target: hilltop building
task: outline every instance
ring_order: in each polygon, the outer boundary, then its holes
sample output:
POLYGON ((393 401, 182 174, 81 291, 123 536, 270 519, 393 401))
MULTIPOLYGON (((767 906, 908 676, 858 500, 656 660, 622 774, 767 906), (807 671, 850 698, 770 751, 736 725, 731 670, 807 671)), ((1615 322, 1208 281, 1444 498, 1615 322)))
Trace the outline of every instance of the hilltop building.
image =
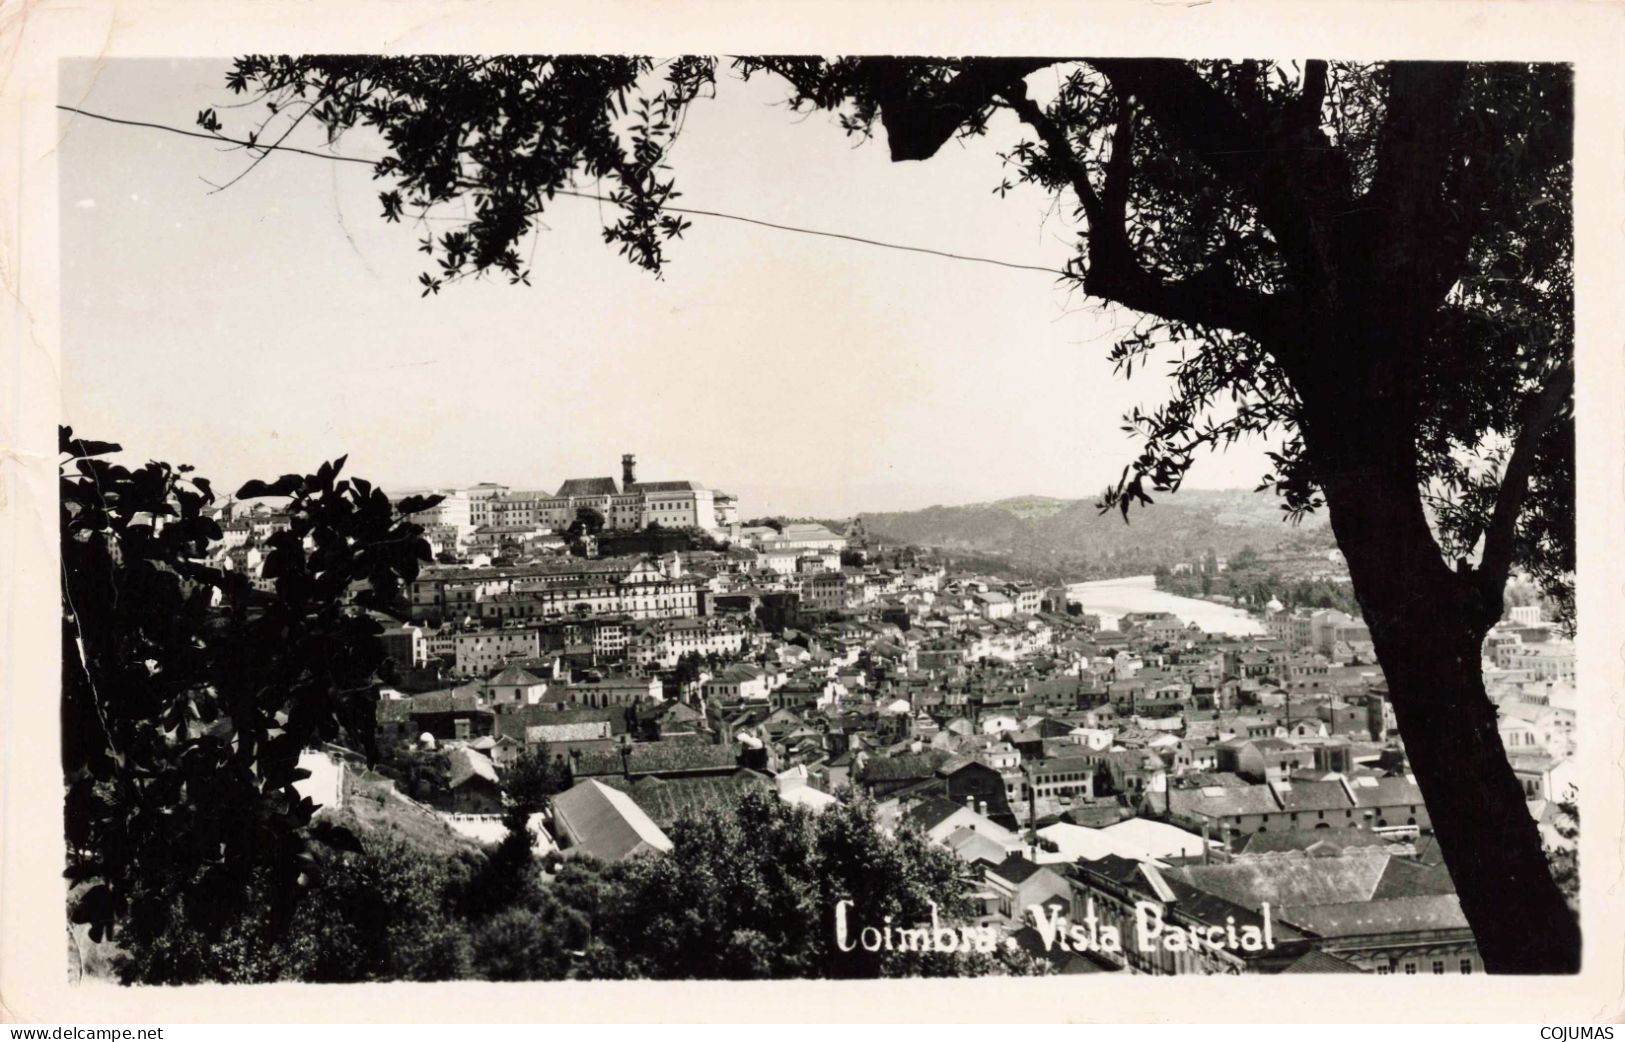
POLYGON ((635 455, 623 454, 620 481, 610 476, 566 479, 554 492, 512 489, 492 482, 436 493, 443 497, 439 504, 415 515, 414 520, 428 527, 452 529, 466 539, 479 529, 567 529, 579 510, 589 508, 603 516, 606 530, 639 531, 657 523, 661 528, 693 528, 716 532, 737 523, 737 498, 692 480, 637 481, 635 455))

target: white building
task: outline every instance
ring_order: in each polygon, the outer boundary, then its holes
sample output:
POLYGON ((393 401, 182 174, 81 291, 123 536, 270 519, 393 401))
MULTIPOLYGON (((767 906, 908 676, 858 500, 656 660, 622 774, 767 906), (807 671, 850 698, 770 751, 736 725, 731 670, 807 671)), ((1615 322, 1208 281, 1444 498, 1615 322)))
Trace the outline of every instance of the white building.
POLYGON ((457 633, 454 637, 455 668, 459 673, 472 676, 483 675, 503 667, 514 657, 537 657, 541 654, 538 632, 533 629, 493 629, 457 633))
POLYGON ((784 550, 805 551, 832 550, 838 552, 847 548, 846 538, 833 532, 823 525, 815 523, 790 523, 783 526, 782 531, 762 537, 759 543, 764 550, 784 550))

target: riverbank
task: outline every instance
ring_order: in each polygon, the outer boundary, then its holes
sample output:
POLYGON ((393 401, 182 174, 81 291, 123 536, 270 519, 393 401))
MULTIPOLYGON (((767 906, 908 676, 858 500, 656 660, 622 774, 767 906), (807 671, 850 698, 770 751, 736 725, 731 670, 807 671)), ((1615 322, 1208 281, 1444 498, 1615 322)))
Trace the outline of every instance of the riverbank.
POLYGON ((1265 631, 1262 621, 1242 609, 1168 593, 1157 589, 1154 575, 1143 575, 1123 578, 1068 584, 1069 599, 1082 606, 1083 612, 1100 615, 1104 627, 1115 627, 1121 615, 1136 612, 1170 612, 1185 623, 1195 623, 1207 632, 1241 636, 1262 635, 1265 631))

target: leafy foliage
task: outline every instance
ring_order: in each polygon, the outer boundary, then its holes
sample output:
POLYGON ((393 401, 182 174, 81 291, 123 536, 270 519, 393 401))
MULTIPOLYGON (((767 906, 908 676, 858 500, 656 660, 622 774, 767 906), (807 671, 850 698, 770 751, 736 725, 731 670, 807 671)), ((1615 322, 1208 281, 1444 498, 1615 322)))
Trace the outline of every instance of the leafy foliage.
POLYGON ((371 839, 364 850, 326 853, 315 859, 311 885, 286 928, 277 929, 266 909, 264 876, 256 877, 251 901, 236 903, 224 925, 202 927, 183 912, 167 919, 156 934, 138 940, 124 964, 125 979, 152 983, 302 981, 335 982, 477 978, 496 980, 863 977, 908 975, 1037 974, 1043 966, 1003 948, 994 953, 839 950, 832 913, 838 900, 850 900, 853 937, 861 925, 929 923, 933 900, 945 925, 970 913, 965 865, 912 830, 891 836, 877 828, 871 804, 836 807, 818 815, 755 792, 730 809, 714 809, 682 819, 672 830, 673 852, 606 865, 583 859, 556 862, 544 877, 519 814, 511 820, 509 838, 480 856, 441 858, 388 839, 371 839))
POLYGON ((207 563, 210 549, 223 535, 205 509, 215 498, 209 483, 186 468, 151 462, 136 470, 104 459, 119 446, 76 438, 64 427, 60 484, 63 628, 63 749, 68 875, 80 891, 73 914, 101 939, 117 924, 124 944, 162 936, 177 915, 198 930, 222 928, 250 890, 261 893, 274 924, 288 925, 299 885, 312 866, 311 841, 352 848, 355 839, 337 828, 310 826, 314 805, 295 791, 300 751, 328 740, 370 749, 382 651, 379 625, 358 608, 391 604, 429 549, 383 494, 361 479, 338 481, 342 459, 311 474, 244 486, 241 496, 285 495, 287 527, 267 538, 263 574, 274 581, 269 592, 253 591, 243 574, 207 563))
POLYGON ((504 815, 505 836, 490 851, 485 861, 473 878, 464 902, 464 907, 477 917, 510 906, 526 892, 535 873, 534 849, 536 837, 529 827, 530 811, 515 807, 504 815))
POLYGON ((447 980, 471 975, 471 940, 455 905, 468 886, 469 866, 459 861, 431 856, 402 843, 383 841, 356 852, 314 857, 312 878, 289 922, 281 925, 266 911, 278 884, 263 873, 255 876, 244 898, 219 911, 225 922, 201 922, 183 908, 165 919, 158 930, 132 939, 120 972, 127 982, 162 984, 298 981, 342 983, 387 980, 447 980))
POLYGON ((1260 609, 1273 598, 1279 600, 1284 610, 1289 611, 1299 608, 1332 608, 1358 616, 1359 605, 1349 584, 1328 579, 1293 575, 1289 570, 1266 563, 1252 547, 1246 546, 1229 558, 1226 569, 1220 574, 1212 566, 1179 574, 1161 568, 1155 573, 1156 588, 1178 595, 1196 597, 1219 594, 1260 609))
POLYGON ((380 751, 382 756, 376 766, 379 774, 391 780, 398 790, 420 803, 433 806, 447 805, 450 801, 450 764, 445 749, 422 749, 413 744, 395 743, 380 751))
POLYGON ((527 813, 533 813, 542 810, 551 796, 569 787, 570 775, 567 765, 556 758, 544 743, 528 748, 504 769, 502 779, 504 791, 515 807, 527 813))
POLYGON ((1561 842, 1548 847, 1547 853, 1553 875, 1559 889, 1572 906, 1578 907, 1580 891, 1579 864, 1579 843, 1580 817, 1577 791, 1572 789, 1557 803, 1558 817, 1554 827, 1561 842))
POLYGON ((619 889, 614 899, 591 908, 595 940, 611 952, 614 975, 656 978, 782 978, 944 975, 1037 970, 1008 956, 906 951, 842 951, 836 942, 835 917, 838 902, 850 902, 848 918, 855 939, 859 925, 911 927, 930 922, 933 901, 943 922, 965 921, 970 913, 968 868, 946 849, 932 845, 913 829, 891 836, 877 827, 872 803, 837 804, 818 814, 785 803, 769 793, 748 792, 732 811, 682 819, 671 829, 673 851, 660 857, 630 859, 606 873, 619 889))
POLYGON ((567 529, 567 537, 573 541, 579 541, 584 537, 595 536, 602 532, 606 524, 603 514, 593 507, 584 506, 577 509, 574 517, 567 529))
MULTIPOLYGON (((1165 362, 1174 392, 1163 406, 1124 417, 1144 449, 1102 497, 1101 506, 1123 512, 1178 487, 1199 455, 1256 435, 1282 438, 1260 487, 1276 489, 1294 521, 1321 507, 1328 460, 1314 460, 1302 436, 1304 375, 1285 359, 1334 349, 1305 343, 1292 324, 1313 317, 1359 328, 1363 316, 1326 313, 1314 296, 1323 281, 1392 278, 1402 265, 1428 298, 1427 313, 1395 336, 1415 338, 1397 372, 1416 446, 1417 479, 1448 557, 1466 559, 1486 544, 1499 487, 1527 484, 1512 534, 1517 564, 1540 583, 1565 622, 1573 617, 1573 424, 1568 416, 1532 415, 1526 405, 1547 380, 1564 380, 1573 339, 1570 182, 1571 73, 1560 65, 1472 64, 1411 77, 1412 66, 1329 62, 767 57, 734 59, 735 76, 774 76, 788 84, 792 111, 828 111, 848 134, 866 140, 882 124, 894 159, 926 159, 949 138, 986 135, 994 111, 1012 110, 1034 134, 999 152, 1008 170, 996 191, 1024 182, 1073 197, 1080 244, 1067 273, 1085 292, 1143 315, 1110 355, 1121 373, 1165 362), (1438 181, 1430 197, 1401 182, 1412 98, 1448 114, 1439 140, 1415 147, 1438 181), (1399 190, 1416 197, 1439 234, 1421 243, 1395 213, 1365 216, 1360 205, 1399 190), (1507 483, 1513 441, 1526 432, 1535 458, 1507 483), (1044 67, 1056 85, 1047 100, 1031 98, 1024 78, 1044 67), (1336 251, 1353 247, 1370 261, 1365 272, 1336 271, 1336 251)), ((227 86, 263 99, 271 116, 255 132, 313 117, 333 137, 359 125, 380 132, 389 148, 374 173, 398 186, 382 195, 385 219, 397 220, 454 200, 470 201, 475 215, 464 228, 423 242, 441 271, 422 275, 425 294, 469 273, 524 277, 516 247, 559 191, 609 178, 619 213, 603 235, 632 261, 658 274, 686 223, 665 209, 679 196, 664 166, 689 104, 715 90, 716 59, 691 55, 658 65, 643 57, 249 57, 237 60, 227 86)), ((199 123, 218 132, 218 115, 208 110, 199 123)))
MULTIPOLYGON (((664 260, 664 243, 681 236, 689 223, 663 209, 678 196, 671 178, 662 175, 664 157, 678 136, 685 106, 714 84, 714 59, 686 57, 662 64, 659 91, 646 91, 657 67, 650 58, 623 56, 386 57, 378 56, 283 57, 251 56, 238 59, 226 83, 235 94, 253 90, 267 98, 268 117, 250 140, 282 139, 307 118, 325 127, 330 141, 357 125, 381 134, 390 153, 376 164, 375 175, 393 184, 378 196, 385 221, 423 218, 439 204, 468 198, 475 216, 463 228, 425 237, 420 246, 435 268, 419 276, 424 295, 437 293, 445 283, 496 271, 518 284, 529 280, 516 243, 533 228, 557 193, 569 190, 577 175, 611 184, 606 196, 623 214, 604 230, 604 239, 630 260, 658 274, 664 260)), ((199 114, 198 125, 214 133, 222 126, 213 109, 199 114)))

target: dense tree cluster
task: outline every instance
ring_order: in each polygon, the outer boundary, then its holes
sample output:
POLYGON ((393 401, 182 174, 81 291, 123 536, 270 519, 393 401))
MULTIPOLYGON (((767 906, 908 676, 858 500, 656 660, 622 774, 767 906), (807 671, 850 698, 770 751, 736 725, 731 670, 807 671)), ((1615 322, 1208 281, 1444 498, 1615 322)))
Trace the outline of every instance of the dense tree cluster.
POLYGON ((502 782, 505 795, 514 807, 524 813, 535 813, 543 810, 551 796, 567 788, 570 783, 570 769, 543 744, 529 747, 523 753, 505 767, 502 774, 502 782))
POLYGON ((1262 559, 1252 547, 1246 547, 1228 560, 1226 569, 1220 572, 1212 562, 1204 562, 1203 567, 1176 572, 1164 567, 1158 567, 1154 573, 1157 588, 1176 595, 1197 598, 1218 596, 1260 611, 1273 599, 1281 604, 1284 612, 1302 608, 1339 610, 1357 617, 1361 609, 1351 584, 1329 578, 1295 575, 1262 559))
POLYGON ((205 511, 215 498, 210 484, 187 467, 153 462, 133 469, 106 459, 120 446, 78 438, 66 427, 61 431, 62 699, 68 877, 75 884, 73 916, 99 938, 118 925, 122 940, 134 943, 164 934, 174 918, 216 928, 248 889, 256 889, 274 923, 288 924, 317 843, 353 848, 356 840, 341 830, 312 824, 312 803, 295 791, 300 751, 330 740, 371 751, 383 653, 379 625, 364 609, 390 606, 430 552, 417 527, 404 519, 430 501, 411 498, 397 505, 362 479, 339 479, 342 459, 310 475, 247 483, 238 498, 282 497, 288 526, 265 539, 262 575, 269 587, 255 591, 244 574, 208 562, 210 548, 223 538, 219 524, 205 511))
POLYGON ((384 837, 368 837, 364 849, 323 854, 312 865, 313 878, 286 927, 272 921, 258 883, 234 902, 223 922, 200 922, 183 913, 169 918, 161 930, 127 943, 121 970, 127 980, 149 983, 488 979, 509 981, 576 978, 737 979, 1041 973, 1042 966, 1001 946, 994 952, 869 951, 857 940, 862 925, 929 925, 934 909, 942 924, 962 922, 971 912, 963 864, 910 829, 892 836, 877 827, 872 804, 842 805, 817 815, 764 794, 748 794, 733 809, 684 818, 672 828, 673 851, 605 866, 588 859, 537 859, 523 813, 510 815, 508 838, 483 853, 444 858, 384 837), (838 945, 833 910, 849 901, 850 941, 838 945))

